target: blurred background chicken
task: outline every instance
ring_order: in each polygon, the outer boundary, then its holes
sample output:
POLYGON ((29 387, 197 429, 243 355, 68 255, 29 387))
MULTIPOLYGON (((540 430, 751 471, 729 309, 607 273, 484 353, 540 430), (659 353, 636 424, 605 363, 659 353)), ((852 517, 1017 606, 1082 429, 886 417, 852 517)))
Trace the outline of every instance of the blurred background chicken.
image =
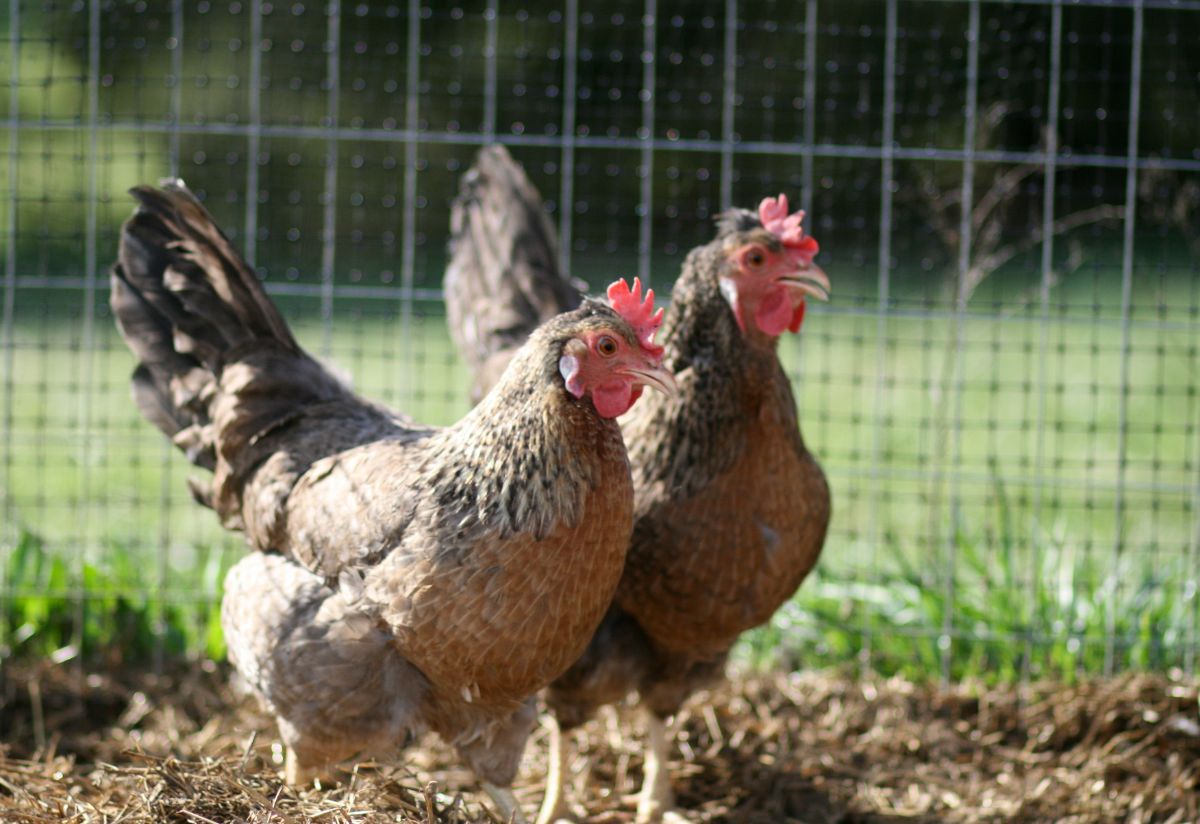
POLYGON ((357 396, 300 348, 246 263, 183 184, 174 180, 161 189, 137 187, 138 210, 123 228, 110 299, 121 333, 139 361, 132 383, 140 411, 213 477, 193 486, 197 498, 217 511, 226 527, 244 531, 253 553, 234 566, 227 578, 221 619, 231 659, 249 686, 276 717, 287 749, 286 778, 298 783, 355 754, 391 750, 428 728, 452 743, 508 817, 519 814, 509 788, 535 715, 531 697, 577 659, 608 607, 623 565, 632 525, 631 471, 615 417, 628 409, 645 386, 672 387, 651 338, 662 317, 621 282, 609 290, 615 309, 592 299, 542 325, 518 348, 488 398, 454 426, 425 428, 357 396))
POLYGON ((568 278, 559 271, 556 235, 539 195, 521 167, 514 163, 502 146, 483 150, 462 181, 464 193, 451 212, 451 256, 444 279, 448 328, 458 351, 467 363, 472 380, 470 395, 473 403, 478 403, 498 378, 532 329, 554 316, 579 306, 586 283, 568 278))
MULTIPOLYGON (((638 821, 656 820, 674 805, 665 762, 670 748, 664 723, 699 686, 721 675, 729 650, 741 633, 764 622, 794 593, 818 559, 830 517, 830 495, 824 474, 801 437, 790 381, 775 354, 780 334, 801 328, 807 295, 827 300, 830 281, 812 261, 818 245, 801 230, 802 213, 789 214, 786 197, 764 199, 757 212, 737 208, 720 216, 716 238, 688 254, 658 340, 665 348, 664 365, 676 374, 681 393, 673 398, 647 398, 623 420, 635 487, 635 525, 627 563, 612 607, 583 656, 547 691, 548 704, 565 730, 581 724, 598 707, 636 691, 646 715, 648 739, 638 821)), ((447 272, 447 300, 453 335, 472 370, 476 395, 496 385, 505 363, 542 316, 571 305, 578 295, 558 267, 553 238, 535 189, 504 148, 486 147, 464 179, 453 213, 452 263, 447 272)), ((561 734, 555 727, 545 813, 560 803, 564 768, 561 734)))

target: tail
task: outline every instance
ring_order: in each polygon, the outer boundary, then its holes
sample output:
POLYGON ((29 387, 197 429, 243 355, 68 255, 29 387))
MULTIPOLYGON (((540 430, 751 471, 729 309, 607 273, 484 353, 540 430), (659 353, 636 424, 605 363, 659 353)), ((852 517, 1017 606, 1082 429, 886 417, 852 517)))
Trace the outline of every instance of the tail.
POLYGON ((564 276, 558 266, 558 246, 553 226, 544 211, 541 197, 526 175, 502 145, 482 148, 473 167, 464 175, 451 214, 451 258, 444 281, 450 334, 472 373, 472 400, 477 403, 498 379, 511 357, 533 330, 548 319, 579 306, 584 285, 564 276))
POLYGON ((167 180, 161 189, 141 185, 131 191, 139 206, 122 227, 118 259, 111 272, 111 307, 124 340, 140 361, 132 376, 133 396, 143 416, 171 438, 195 465, 216 471, 212 485, 192 485, 197 499, 219 511, 228 527, 240 527, 239 497, 246 476, 265 458, 254 449, 263 436, 292 419, 306 406, 348 396, 349 391, 301 349, 248 265, 181 180, 167 180))

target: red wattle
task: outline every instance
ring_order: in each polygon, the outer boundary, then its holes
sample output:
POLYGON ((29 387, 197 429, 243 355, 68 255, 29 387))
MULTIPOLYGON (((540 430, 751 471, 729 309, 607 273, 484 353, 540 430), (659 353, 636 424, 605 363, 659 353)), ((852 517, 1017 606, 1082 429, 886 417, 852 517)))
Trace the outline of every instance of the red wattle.
POLYGON ((778 336, 794 322, 793 308, 786 288, 781 285, 770 290, 759 303, 755 313, 755 319, 759 328, 763 333, 773 337, 778 336))
POLYGON ((592 389, 592 401, 598 413, 605 418, 616 418, 628 410, 636 399, 631 381, 621 381, 592 389))
POLYGON ((795 333, 800 330, 804 318, 806 307, 806 302, 802 297, 794 310, 791 322, 788 327, 791 332, 795 333))

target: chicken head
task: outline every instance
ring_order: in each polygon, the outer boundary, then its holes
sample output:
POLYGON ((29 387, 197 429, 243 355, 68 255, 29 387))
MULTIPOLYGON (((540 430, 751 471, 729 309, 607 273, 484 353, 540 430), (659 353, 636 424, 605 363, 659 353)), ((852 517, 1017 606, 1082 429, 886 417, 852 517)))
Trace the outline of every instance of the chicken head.
POLYGON ((604 418, 614 418, 626 412, 641 395, 647 385, 668 394, 674 394, 676 388, 672 374, 662 366, 663 349, 653 343, 654 334, 662 321, 663 309, 653 310, 653 290, 648 290, 642 301, 640 281, 635 278, 632 290, 624 280, 618 280, 609 287, 608 294, 612 307, 632 329, 633 335, 615 325, 604 323, 584 328, 565 345, 559 363, 559 369, 568 391, 578 399, 590 395, 597 412, 604 418))
POLYGON ((828 276, 812 262, 819 248, 815 239, 805 235, 801 226, 804 215, 802 210, 789 215, 786 196, 781 194, 778 198, 766 198, 760 203, 758 216, 761 226, 727 236, 724 246, 724 267, 719 281, 722 294, 728 302, 742 332, 747 333, 747 319, 753 319, 754 329, 770 338, 779 337, 786 329, 797 333, 803 320, 807 295, 827 301, 830 288, 828 276))

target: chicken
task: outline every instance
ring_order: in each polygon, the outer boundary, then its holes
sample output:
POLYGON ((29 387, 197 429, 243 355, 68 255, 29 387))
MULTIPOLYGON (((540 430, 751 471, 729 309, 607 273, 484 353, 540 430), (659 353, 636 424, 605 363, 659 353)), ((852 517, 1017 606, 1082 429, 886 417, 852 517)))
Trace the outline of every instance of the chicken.
POLYGON ((615 418, 634 403, 646 385, 671 392, 673 382, 652 339, 663 313, 620 280, 608 290, 613 307, 592 299, 538 327, 515 353, 490 396, 450 428, 425 427, 360 398, 300 348, 253 273, 181 181, 168 181, 163 189, 136 187, 137 211, 123 226, 118 261, 112 269, 112 308, 123 337, 140 362, 133 375, 134 397, 143 414, 213 477, 192 490, 230 529, 243 530, 253 552, 234 566, 226 579, 221 618, 231 660, 246 684, 275 716, 287 750, 286 779, 301 784, 346 758, 395 748, 426 729, 443 736, 482 780, 506 819, 519 812, 509 788, 535 717, 535 694, 578 658, 612 600, 632 527, 632 488, 627 456, 615 418))
MULTIPOLYGON (((720 216, 716 238, 688 254, 660 334, 665 365, 676 374, 681 393, 672 399, 647 398, 623 420, 635 487, 635 526, 626 565, 613 605, 581 659, 546 692, 547 703, 564 730, 580 725, 600 705, 616 702, 635 690, 646 713, 649 742, 637 819, 654 821, 674 805, 665 763, 669 745, 664 723, 698 687, 722 673, 728 652, 741 633, 765 622, 795 592, 819 558, 832 508, 825 476, 801 437, 791 385, 776 354, 780 334, 800 330, 807 295, 827 300, 830 281, 812 261, 818 245, 801 230, 802 213, 789 215, 786 197, 764 199, 757 213, 737 208, 720 216)), ((454 208, 456 225, 462 227, 454 250, 466 262, 473 237, 488 237, 497 249, 509 246, 495 237, 534 210, 522 174, 502 148, 486 148, 454 208), (495 204, 514 204, 506 224, 494 220, 495 204)), ((550 820, 561 798, 564 756, 560 733, 551 737, 551 770, 543 820, 550 820)), ((496 273, 475 272, 472 282, 484 291, 496 273)), ((531 259, 550 256, 549 251, 524 249, 520 254, 531 259)), ((461 285, 447 293, 449 301, 471 290, 461 285)), ((485 384, 496 377, 476 371, 475 380, 485 384)), ((474 306, 486 305, 477 293, 474 306)))

